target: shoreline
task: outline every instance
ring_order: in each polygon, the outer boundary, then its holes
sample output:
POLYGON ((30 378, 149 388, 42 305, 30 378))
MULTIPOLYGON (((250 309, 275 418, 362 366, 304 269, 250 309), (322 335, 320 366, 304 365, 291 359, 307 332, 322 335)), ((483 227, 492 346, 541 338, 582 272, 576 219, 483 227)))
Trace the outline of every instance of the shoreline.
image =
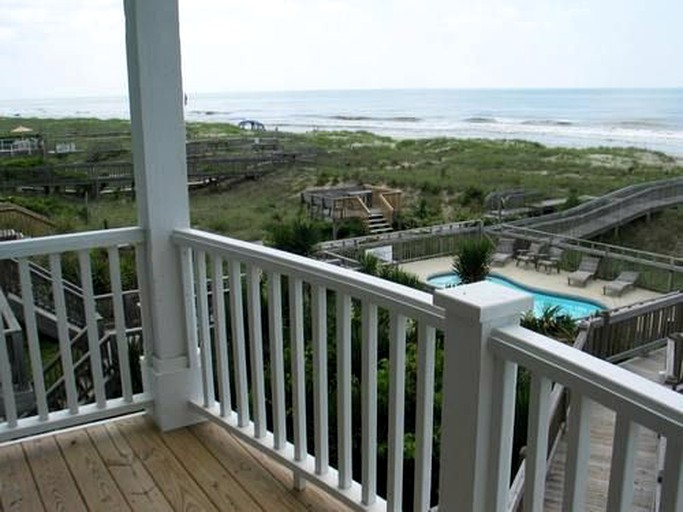
MULTIPOLYGON (((303 135, 313 135, 320 132, 329 133, 351 132, 368 133, 379 138, 386 137, 394 141, 442 139, 467 140, 515 141, 537 143, 549 148, 590 149, 608 148, 613 149, 631 149, 648 152, 661 153, 673 159, 676 165, 683 165, 683 132, 676 134, 675 139, 681 139, 680 143, 662 144, 638 145, 619 140, 588 137, 584 134, 575 135, 563 134, 560 130, 571 130, 574 126, 558 124, 521 124, 527 129, 531 127, 532 131, 521 133, 481 130, 482 123, 477 122, 471 127, 460 129, 402 130, 395 127, 368 127, 359 125, 339 126, 310 126, 286 124, 266 125, 267 133, 279 132, 284 134, 303 135)), ((86 115, 42 116, 6 115, 0 112, 0 126, 5 123, 56 122, 82 121, 122 123, 130 123, 127 117, 101 117, 86 115)), ((185 122, 191 124, 214 125, 223 125, 228 124, 236 127, 237 123, 217 116, 194 118, 187 115, 185 122)), ((415 120, 402 121, 414 125, 415 120)), ((244 134, 253 135, 251 131, 244 134)), ((351 119, 350 123, 357 122, 351 119)))
MULTIPOLYGON (((662 152, 683 159, 683 88, 677 89, 430 89, 349 90, 345 91, 280 91, 244 93, 189 93, 184 115, 188 122, 236 124, 246 119, 257 120, 269 128, 299 134, 314 131, 364 131, 401 140, 433 138, 526 140, 557 148, 628 147, 662 152)), ((0 100, 0 115, 17 119, 29 117, 56 119, 91 118, 98 119, 128 119, 129 108, 126 96, 0 100)))

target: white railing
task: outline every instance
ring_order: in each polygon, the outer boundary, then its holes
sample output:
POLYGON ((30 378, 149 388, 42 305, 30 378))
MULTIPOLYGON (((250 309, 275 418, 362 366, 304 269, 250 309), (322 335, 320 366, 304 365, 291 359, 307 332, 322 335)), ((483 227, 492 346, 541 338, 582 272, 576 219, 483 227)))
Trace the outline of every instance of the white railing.
POLYGON ((436 331, 443 327, 443 312, 433 304, 431 295, 366 275, 256 245, 192 230, 177 231, 173 237, 181 252, 188 324, 199 326, 188 333, 191 354, 200 349, 203 380, 203 401, 194 407, 205 416, 225 426, 292 469, 300 486, 306 480, 313 481, 355 510, 402 510, 403 502, 404 435, 411 434, 415 440, 414 509, 423 510, 430 508, 436 331), (406 338, 417 344, 418 366, 416 373, 416 418, 405 418, 406 338), (386 430, 386 468, 378 468, 378 443, 385 440, 378 430, 386 430), (351 460, 355 424, 361 436, 356 441, 362 461, 351 460), (330 424, 328 403, 331 395, 336 397, 336 423, 330 424), (378 403, 389 403, 385 412, 388 424, 378 424, 378 403), (388 340, 378 338, 379 322, 389 322, 388 340), (362 382, 360 396, 352 396, 352 375, 362 382), (388 390, 379 389, 378 373, 388 377, 388 390), (222 275, 229 274, 228 288, 224 290, 222 275), (386 489, 386 501, 378 496, 378 488, 386 489), (313 411, 313 421, 307 421, 307 411, 313 411), (290 425, 285 412, 291 410, 290 425))
MULTIPOLYGON (((489 345, 501 365, 503 378, 498 378, 492 393, 503 396, 505 389, 514 388, 517 364, 531 372, 531 378, 525 488, 525 510, 543 510, 548 444, 548 421, 552 404, 551 395, 552 384, 557 383, 569 390, 571 401, 566 437, 568 442, 563 501, 564 510, 584 510, 588 478, 588 458, 590 454, 590 416, 592 403, 598 403, 617 413, 613 445, 606 510, 631 510, 634 487, 635 456, 638 449, 638 430, 642 427, 652 430, 667 440, 664 470, 661 476, 663 488, 661 511, 677 511, 683 509, 683 396, 669 391, 665 387, 611 364, 517 326, 508 326, 492 331, 489 345)), ((508 402, 500 405, 501 411, 514 406, 514 397, 507 397, 508 402)))
POLYGON ((510 482, 517 365, 530 369, 532 376, 524 504, 526 510, 542 510, 547 460, 549 411, 552 403, 551 384, 555 382, 569 389, 573 400, 569 423, 571 458, 568 469, 566 510, 581 510, 585 485, 587 402, 597 401, 617 411, 616 453, 610 485, 609 510, 628 510, 632 478, 633 430, 637 422, 671 439, 663 479, 666 510, 676 510, 682 498, 677 483, 681 481, 681 438, 683 434, 683 398, 654 383, 520 327, 519 314, 531 306, 529 296, 485 283, 436 292, 434 296, 306 258, 194 230, 181 230, 172 235, 181 255, 190 354, 198 353, 192 364, 202 367, 204 397, 191 405, 198 413, 228 429, 293 470, 297 488, 311 481, 355 510, 429 510, 438 491, 439 510, 507 510, 511 499, 510 482), (444 334, 441 425, 434 414, 436 352, 444 334), (415 473, 404 478, 405 435, 415 438, 415 473), (432 485, 432 448, 440 450, 440 485, 432 485), (415 419, 405 416, 407 383, 417 399, 415 419), (386 431, 386 473, 378 464, 379 431, 386 431), (414 381, 409 379, 405 356, 409 349, 418 353, 414 381), (387 403, 386 425, 377 421, 381 403, 387 403), (403 499, 404 485, 413 485, 412 504, 403 499), (378 339, 380 322, 389 330, 386 339, 378 339), (433 434, 440 431, 440 446, 433 446, 433 434), (361 390, 353 395, 352 378, 361 390), (336 410, 327 403, 336 398, 336 410), (352 458, 360 453, 360 464, 352 458))
POLYGON ((2 376, 3 409, 0 424, 0 441, 88 422, 143 408, 150 398, 139 390, 134 391, 127 337, 127 328, 139 326, 126 325, 123 300, 121 248, 134 246, 138 268, 144 256, 144 233, 138 227, 0 243, 0 261, 12 260, 18 269, 19 287, 7 296, 23 322, 24 335, 30 368, 32 397, 27 406, 26 399, 19 408, 16 401, 17 383, 12 380, 11 367, 20 361, 16 356, 10 359, 4 332, 0 328, 0 371, 2 376), (97 278, 101 289, 103 280, 108 280, 113 302, 113 318, 118 378, 116 383, 109 382, 100 344, 102 327, 97 309, 94 282, 97 278), (45 375, 46 367, 43 354, 47 344, 55 344, 44 335, 46 324, 50 324, 49 331, 57 334, 60 360, 59 382, 64 400, 53 399, 47 386, 45 375), (79 285, 82 290, 82 302, 78 306, 85 316, 83 329, 75 330, 69 319, 70 304, 66 299, 65 271, 67 267, 80 279, 79 285), (31 272, 32 263, 36 260, 49 268, 53 311, 46 312, 36 305, 34 289, 38 282, 31 272), (107 269, 94 274, 91 253, 95 249, 106 252, 107 269), (77 353, 72 352, 74 332, 87 337, 87 345, 77 353), (89 358, 88 371, 84 373, 84 357, 89 358), (83 379, 89 379, 88 387, 83 384, 83 379))
MULTIPOLYGON (((618 367, 519 327, 519 314, 530 307, 530 296, 486 282, 428 294, 366 275, 253 244, 189 229, 175 231, 172 237, 181 257, 178 278, 182 281, 189 365, 202 374, 201 395, 188 406, 199 416, 214 421, 292 470, 297 489, 310 481, 355 510, 474 510, 507 511, 511 498, 510 483, 517 369, 524 366, 532 375, 524 491, 524 510, 542 510, 547 466, 548 430, 553 382, 569 390, 568 441, 564 510, 582 510, 586 491, 590 403, 597 402, 617 412, 607 510, 630 510, 638 427, 642 426, 661 434, 667 441, 662 479, 662 510, 680 510, 683 505, 683 397, 618 367), (439 485, 433 484, 433 454, 438 451, 439 485), (434 404, 439 392, 443 402, 434 404)), ((135 411, 153 403, 153 397, 134 389, 126 336, 132 330, 125 320, 119 247, 135 247, 139 268, 144 260, 143 231, 133 228, 0 244, 0 259, 17 258, 22 284, 17 307, 23 313, 35 406, 24 418, 16 405, 11 356, 4 329, 0 329, 0 366, 4 412, 0 428, 0 441, 135 411), (48 260, 52 279, 65 403, 59 408, 49 407, 29 267, 30 260, 48 260), (97 292, 111 296, 114 320, 111 346, 116 348, 119 384, 113 396, 106 386, 90 250, 105 250, 111 289, 97 292), (82 288, 89 352, 72 355, 62 281, 64 262, 77 262, 78 277, 73 281, 82 288), (77 381, 85 371, 93 379, 87 397, 80 396, 77 381)), ((143 321, 144 343, 151 344, 143 321)))

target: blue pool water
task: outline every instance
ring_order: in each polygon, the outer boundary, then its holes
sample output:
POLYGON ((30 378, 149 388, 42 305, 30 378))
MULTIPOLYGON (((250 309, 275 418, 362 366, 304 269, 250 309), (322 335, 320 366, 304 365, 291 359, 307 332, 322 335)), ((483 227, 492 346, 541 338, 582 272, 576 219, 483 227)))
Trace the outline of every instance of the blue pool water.
MULTIPOLYGON (((581 299, 543 291, 526 287, 499 276, 488 276, 487 281, 532 294, 534 299, 534 316, 540 316, 545 308, 559 306, 563 314, 565 314, 575 319, 583 318, 605 309, 603 305, 599 303, 585 299, 581 299)), ((437 288, 443 288, 459 285, 460 279, 458 275, 454 273, 447 273, 433 276, 428 279, 428 283, 437 288)))

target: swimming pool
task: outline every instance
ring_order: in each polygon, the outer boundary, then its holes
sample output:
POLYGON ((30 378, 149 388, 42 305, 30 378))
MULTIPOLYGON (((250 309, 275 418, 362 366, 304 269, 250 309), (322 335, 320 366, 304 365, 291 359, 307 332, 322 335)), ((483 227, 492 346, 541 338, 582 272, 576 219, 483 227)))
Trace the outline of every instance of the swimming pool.
MULTIPOLYGON (((486 280, 492 282, 514 289, 530 293, 534 299, 534 315, 539 317, 545 309, 556 306, 560 308, 563 314, 567 314, 574 319, 580 319, 594 314, 599 311, 606 309, 604 305, 592 300, 578 298, 527 287, 515 282, 497 275, 489 275, 486 280)), ((432 276, 428 278, 427 282, 431 285, 437 288, 444 288, 454 286, 460 284, 460 279, 458 275, 454 273, 445 273, 432 276)))

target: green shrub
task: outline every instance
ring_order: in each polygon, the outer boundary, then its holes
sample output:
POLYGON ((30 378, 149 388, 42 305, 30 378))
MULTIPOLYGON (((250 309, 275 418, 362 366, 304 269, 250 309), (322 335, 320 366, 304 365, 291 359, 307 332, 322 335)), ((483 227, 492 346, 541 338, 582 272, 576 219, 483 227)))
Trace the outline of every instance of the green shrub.
POLYGON ((493 249, 492 243, 486 238, 482 237, 476 238, 466 238, 461 241, 458 246, 453 261, 452 268, 460 277, 463 284, 473 283, 484 280, 490 271, 490 266, 493 249))
POLYGON ((292 220, 275 222, 271 223, 267 228, 266 243, 272 247, 305 256, 311 255, 314 251, 314 246, 322 240, 323 227, 321 223, 300 215, 292 220))
POLYGON ((560 306, 549 306, 544 309, 539 317, 535 316, 532 310, 525 313, 521 320, 521 325, 524 327, 567 344, 573 344, 575 338, 577 333, 577 327, 576 322, 568 315, 562 314, 560 306))

